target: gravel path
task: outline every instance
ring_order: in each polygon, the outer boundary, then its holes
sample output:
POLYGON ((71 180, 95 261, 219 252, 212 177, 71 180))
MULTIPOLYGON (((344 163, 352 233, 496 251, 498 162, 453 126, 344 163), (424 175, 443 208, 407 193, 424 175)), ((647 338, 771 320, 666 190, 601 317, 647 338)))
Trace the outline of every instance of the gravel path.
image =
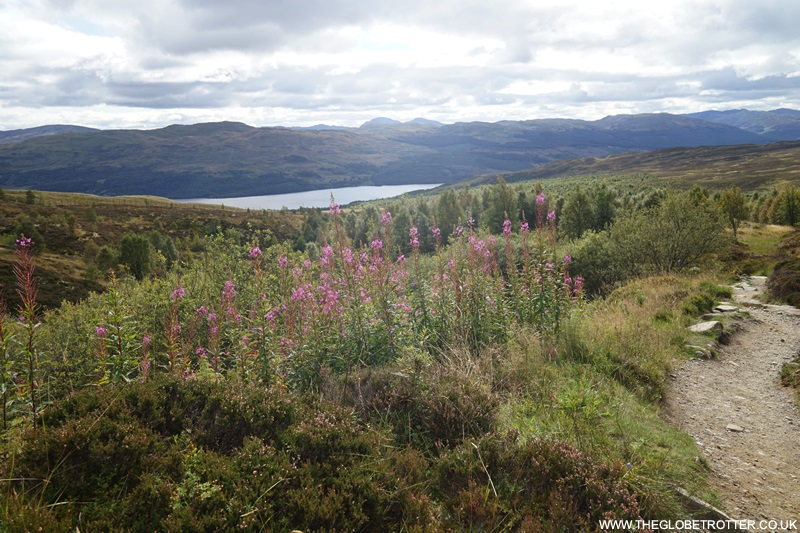
POLYGON ((719 351, 719 358, 710 360, 691 360, 673 374, 674 379, 665 404, 667 419, 689 433, 698 443, 711 467, 710 483, 718 495, 725 511, 736 520, 800 519, 800 417, 793 391, 780 385, 779 374, 781 366, 800 351, 800 310, 787 306, 763 305, 755 297, 764 290, 765 277, 754 277, 735 286, 734 300, 750 315, 740 322, 741 327, 719 351))

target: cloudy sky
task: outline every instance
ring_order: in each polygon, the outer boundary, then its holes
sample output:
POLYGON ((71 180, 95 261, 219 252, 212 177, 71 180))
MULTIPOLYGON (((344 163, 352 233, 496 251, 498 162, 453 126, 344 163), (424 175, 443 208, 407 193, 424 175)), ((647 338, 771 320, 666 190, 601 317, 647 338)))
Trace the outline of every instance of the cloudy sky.
POLYGON ((598 119, 606 115, 648 112, 691 112, 713 109, 800 107, 800 4, 795 0, 620 1, 612 0, 175 0, 0 0, 0 131, 61 122, 103 128, 152 128, 177 123, 235 120, 256 126, 332 124, 354 126, 379 115, 405 121, 419 116, 444 122, 515 120, 556 117, 598 119))

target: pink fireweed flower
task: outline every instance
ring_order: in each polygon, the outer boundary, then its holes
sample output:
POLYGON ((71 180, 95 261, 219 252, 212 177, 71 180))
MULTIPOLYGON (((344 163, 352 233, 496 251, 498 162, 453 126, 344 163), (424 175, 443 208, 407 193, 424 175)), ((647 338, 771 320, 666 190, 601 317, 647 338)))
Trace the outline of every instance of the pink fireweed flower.
POLYGON ((208 310, 206 306, 205 305, 201 305, 196 311, 196 315, 201 316, 206 315, 208 314, 208 310))
POLYGON ((222 292, 222 296, 227 299, 233 299, 237 294, 234 283, 230 279, 225 282, 224 288, 222 292))
POLYGON ((198 347, 195 352, 196 355, 201 356, 201 357, 206 356, 207 352, 206 351, 202 346, 198 346, 198 347))
POLYGON ((349 248, 345 248, 342 253, 343 259, 343 261, 347 264, 351 264, 354 260, 354 256, 352 250, 349 248))
POLYGON ((330 203, 329 210, 329 214, 332 215, 337 215, 341 214, 340 206, 333 201, 333 198, 330 203))
POLYGON ((527 233, 529 230, 529 225, 527 221, 523 221, 520 227, 520 232, 523 233, 527 233))
POLYGON ((334 254, 333 248, 329 245, 323 248, 323 253, 320 261, 322 265, 328 265, 330 262, 334 254))
POLYGON ((284 269, 288 267, 288 258, 285 256, 281 256, 278 260, 278 265, 279 263, 280 268, 284 269))
POLYGON ((419 236, 418 227, 412 226, 409 231, 409 235, 410 239, 409 241, 412 248, 418 248, 420 244, 419 241, 419 236))
POLYGON ((435 238, 437 239, 441 238, 441 232, 439 228, 437 227, 433 227, 432 229, 432 233, 435 238))
POLYGON ((463 227, 459 225, 459 226, 456 227, 453 234, 456 237, 460 237, 463 233, 463 227))
POLYGON ((101 326, 96 326, 96 335, 100 338, 104 338, 108 335, 108 330, 105 328, 101 326))
POLYGON ((172 294, 172 298, 173 300, 177 300, 185 296, 185 291, 181 286, 177 286, 179 287, 175 289, 172 294))
POLYGON ((546 201, 546 197, 545 197, 544 193, 541 193, 537 195, 536 199, 536 203, 539 205, 544 205, 546 201))
POLYGON ((556 221, 556 214, 554 210, 550 210, 547 215, 547 222, 551 223, 556 221))
POLYGON ((512 225, 510 220, 509 219, 505 219, 503 223, 503 234, 506 235, 510 235, 511 233, 511 227, 512 225))
POLYGON ((248 254, 248 255, 250 259, 257 259, 263 256, 262 252, 258 246, 252 248, 248 254))
POLYGON ((384 225, 390 225, 392 222, 392 216, 390 212, 386 210, 386 212, 382 214, 381 220, 384 225))
POLYGON ((176 334, 178 334, 181 332, 181 328, 182 329, 180 324, 175 324, 172 328, 172 332, 176 334))
POLYGON ((266 321, 269 322, 275 319, 280 312, 282 308, 278 307, 277 307, 268 312, 265 318, 266 321))
POLYGON ((23 248, 30 247, 33 243, 34 242, 30 239, 32 238, 26 238, 23 233, 22 235, 21 233, 21 238, 16 240, 16 245, 21 248, 23 248))
POLYGON ((567 265, 571 263, 572 259, 570 255, 565 255, 563 261, 565 265, 567 265))
POLYGON ((474 218, 471 216, 470 216, 467 222, 468 227, 471 229, 474 227, 475 223, 474 218))
POLYGON ((148 348, 151 343, 151 338, 148 336, 144 336, 142 340, 142 344, 144 348, 148 348))
POLYGON ((306 269, 306 270, 311 268, 312 264, 309 260, 304 260, 303 263, 303 268, 306 269))
POLYGON ((377 238, 371 242, 371 248, 374 250, 380 250, 383 248, 383 244, 381 240, 377 238))

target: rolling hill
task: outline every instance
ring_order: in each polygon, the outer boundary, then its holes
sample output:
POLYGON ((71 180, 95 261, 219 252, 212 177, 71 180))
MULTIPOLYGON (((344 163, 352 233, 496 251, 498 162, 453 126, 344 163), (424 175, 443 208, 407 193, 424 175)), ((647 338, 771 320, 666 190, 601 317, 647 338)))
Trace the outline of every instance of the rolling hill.
MULTIPOLYGON (((573 176, 616 175, 639 173, 650 174, 664 181, 664 185, 688 188, 697 185, 716 190, 736 185, 745 190, 779 188, 788 183, 800 185, 800 141, 755 145, 711 146, 684 148, 670 148, 638 153, 628 153, 598 158, 585 158, 556 162, 522 171, 503 174, 504 180, 509 183, 573 176)), ((497 174, 487 174, 425 191, 432 194, 451 187, 474 186, 493 183, 497 180, 497 174)))
POLYGON ((770 137, 734 126, 687 116, 664 114, 618 115, 595 121, 558 119, 444 124, 423 120, 400 123, 386 119, 373 120, 358 128, 330 129, 255 128, 241 123, 225 122, 174 126, 153 130, 70 131, 63 134, 28 131, 1 132, 6 139, 21 139, 0 144, 0 187, 86 193, 102 195, 146 194, 173 198, 226 197, 284 193, 331 187, 420 183, 448 183, 479 175, 514 172, 557 161, 652 150, 676 146, 687 147, 768 143, 778 134, 771 130, 770 137))

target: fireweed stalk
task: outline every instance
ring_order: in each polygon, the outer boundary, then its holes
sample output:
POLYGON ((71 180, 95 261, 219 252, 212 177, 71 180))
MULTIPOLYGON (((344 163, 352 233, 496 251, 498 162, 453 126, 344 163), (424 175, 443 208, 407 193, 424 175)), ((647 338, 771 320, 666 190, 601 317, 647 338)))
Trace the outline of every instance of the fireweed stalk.
POLYGON ((185 295, 185 290, 178 282, 178 285, 171 295, 164 327, 165 340, 165 344, 168 360, 168 369, 170 373, 178 373, 179 359, 181 352, 181 332, 182 328, 179 317, 180 305, 180 301, 185 295))
POLYGON ((13 364, 10 354, 9 345, 13 335, 12 330, 7 322, 7 305, 3 296, 2 292, 0 292, 0 389, 2 393, 3 427, 4 431, 8 429, 8 420, 9 416, 8 409, 14 387, 12 380, 13 364))
POLYGON ((113 269, 109 271, 110 284, 103 297, 108 309, 107 318, 107 323, 96 328, 96 332, 98 339, 98 354, 101 360, 97 373, 99 385, 111 382, 131 381, 139 370, 139 361, 136 349, 137 342, 134 321, 126 313, 113 269), (102 337, 98 333, 101 329, 106 333, 102 337))
POLYGON ((20 239, 16 240, 16 261, 13 268, 17 286, 17 292, 21 302, 19 308, 20 320, 24 333, 23 349, 27 361, 26 390, 30 407, 32 426, 36 428, 36 417, 38 408, 37 355, 35 340, 35 333, 39 325, 36 320, 38 290, 34 276, 35 265, 32 247, 34 243, 22 234, 20 239))
POLYGON ((354 252, 347 245, 341 223, 340 217, 341 211, 332 194, 329 213, 333 220, 334 236, 338 251, 336 262, 342 274, 341 283, 344 293, 343 303, 350 312, 350 327, 355 335, 343 352, 345 377, 343 385, 343 390, 347 385, 351 371, 354 364, 365 360, 369 342, 366 326, 365 309, 366 294, 359 285, 357 278, 363 274, 363 268, 359 261, 359 254, 354 252))

